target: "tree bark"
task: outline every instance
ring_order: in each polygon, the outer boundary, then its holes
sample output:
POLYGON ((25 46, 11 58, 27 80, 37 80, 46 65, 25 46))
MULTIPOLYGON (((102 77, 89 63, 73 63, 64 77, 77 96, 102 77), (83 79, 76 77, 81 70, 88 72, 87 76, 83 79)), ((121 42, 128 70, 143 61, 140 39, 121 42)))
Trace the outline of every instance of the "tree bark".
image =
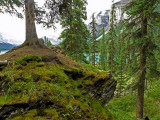
POLYGON ((43 48, 47 47, 44 45, 44 43, 42 39, 38 39, 37 32, 36 32, 35 17, 34 8, 35 10, 35 5, 34 0, 25 0, 25 12, 26 28, 26 37, 25 42, 21 45, 24 46, 33 46, 37 48, 38 47, 43 48))
MULTIPOLYGON (((140 68, 141 74, 139 78, 138 90, 137 101, 137 106, 136 117, 139 119, 143 119, 143 113, 144 97, 144 90, 145 84, 146 68, 146 59, 147 45, 147 41, 144 46, 143 44, 145 43, 143 43, 141 44, 142 48, 140 52, 140 68)), ((143 18, 142 21, 142 36, 140 37, 144 38, 147 34, 147 18, 143 18)))

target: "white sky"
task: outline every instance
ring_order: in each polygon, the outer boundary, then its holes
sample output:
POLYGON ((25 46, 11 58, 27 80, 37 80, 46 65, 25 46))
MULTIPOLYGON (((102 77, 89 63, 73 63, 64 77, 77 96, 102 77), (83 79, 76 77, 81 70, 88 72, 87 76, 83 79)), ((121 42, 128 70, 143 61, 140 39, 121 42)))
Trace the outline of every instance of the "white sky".
MULTIPOLYGON (((0 13, 0 33, 4 34, 8 38, 13 39, 20 44, 21 42, 22 44, 25 39, 25 23, 24 19, 19 19, 14 16, 10 16, 9 14, 4 14, 0 13)), ((91 17, 92 13, 97 12, 101 12, 99 11, 110 9, 112 2, 112 0, 87 0, 88 2, 87 8, 87 12, 88 20, 91 17)), ((59 25, 58 24, 57 30, 50 29, 48 30, 47 28, 47 30, 41 27, 41 25, 37 25, 37 33, 39 38, 46 36, 52 38, 58 38, 61 32, 61 29, 59 25)), ((34 1, 41 2, 37 0, 36 0, 34 1)), ((117 1, 119 0, 115 0, 117 1)), ((87 24, 87 21, 86 22, 87 24)))

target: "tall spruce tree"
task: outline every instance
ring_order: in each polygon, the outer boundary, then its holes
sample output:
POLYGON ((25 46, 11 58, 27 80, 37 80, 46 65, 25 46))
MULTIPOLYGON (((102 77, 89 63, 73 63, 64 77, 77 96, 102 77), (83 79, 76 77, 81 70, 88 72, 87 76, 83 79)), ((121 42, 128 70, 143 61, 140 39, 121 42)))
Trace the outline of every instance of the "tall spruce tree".
POLYGON ((86 25, 85 26, 84 20, 86 20, 86 9, 85 7, 87 3, 86 0, 71 0, 67 2, 67 4, 69 13, 67 16, 64 12, 63 18, 62 16, 61 24, 64 29, 62 33, 61 34, 60 39, 63 39, 62 46, 65 49, 66 53, 74 59, 78 61, 84 61, 84 53, 86 53, 87 48, 88 50, 87 41, 89 36, 89 32, 86 25))
POLYGON ((124 86, 124 82, 125 84, 124 79, 125 79, 124 74, 125 59, 124 51, 125 52, 124 46, 124 42, 122 38, 121 29, 119 32, 118 39, 115 44, 116 48, 115 46, 116 50, 115 48, 117 56, 118 57, 116 63, 117 63, 116 70, 116 74, 118 75, 116 79, 117 79, 118 83, 117 88, 118 93, 117 91, 117 97, 120 97, 122 93, 124 86))
MULTIPOLYGON (((155 16, 157 16, 157 15, 154 11, 159 1, 160 0, 151 0, 153 1, 147 0, 132 0, 127 6, 127 12, 128 16, 127 23, 125 31, 128 31, 128 29, 132 29, 131 33, 133 34, 137 44, 138 44, 139 56, 140 59, 139 64, 139 76, 138 86, 137 105, 137 112, 136 117, 139 119, 143 119, 143 114, 144 96, 144 88, 146 76, 147 63, 150 58, 149 55, 149 53, 153 51, 154 47, 151 45, 154 45, 153 38, 149 37, 150 32, 149 34, 148 30, 149 26, 148 25, 151 21, 155 21, 155 16)), ((153 27, 149 28, 152 29, 153 31, 153 27)))
POLYGON ((47 0, 43 2, 45 2, 44 7, 38 7, 38 5, 33 1, 35 0, 1 0, 0 12, 6 12, 13 13, 18 15, 18 17, 22 17, 22 14, 18 13, 16 8, 18 8, 15 6, 22 7, 23 7, 25 12, 26 33, 26 37, 25 41, 21 46, 17 47, 17 49, 24 46, 31 46, 35 47, 46 48, 46 47, 44 44, 42 39, 38 39, 35 23, 36 20, 38 22, 36 23, 42 24, 48 28, 51 27, 55 28, 54 23, 55 23, 59 20, 62 19, 62 15, 64 15, 63 13, 67 13, 65 15, 67 15, 71 13, 67 10, 70 8, 67 8, 66 4, 69 2, 65 0, 55 1, 57 0, 47 0))
POLYGON ((90 23, 91 27, 91 46, 90 50, 91 56, 91 61, 92 65, 94 65, 95 67, 96 61, 96 53, 98 53, 97 43, 98 41, 96 39, 96 32, 97 34, 96 26, 96 22, 94 14, 92 16, 92 22, 90 23))
POLYGON ((24 43, 19 47, 27 46, 44 47, 45 47, 45 46, 42 41, 43 40, 38 39, 38 38, 35 25, 35 4, 34 0, 7 0, 8 1, 4 1, 0 2, 2 3, 1 9, 2 13, 4 11, 9 13, 18 15, 18 17, 22 17, 22 14, 17 11, 16 6, 21 7, 25 6, 24 11, 25 11, 25 15, 26 31, 26 38, 24 43))
POLYGON ((35 21, 35 11, 34 13, 35 8, 35 4, 34 0, 25 0, 25 11, 26 27, 26 37, 25 41, 22 46, 29 46, 40 47, 44 48, 43 47, 45 48, 45 46, 42 40, 40 39, 38 39, 36 28, 35 21))
POLYGON ((102 32, 102 36, 100 46, 100 63, 103 70, 105 70, 106 64, 105 66, 106 62, 105 57, 106 59, 105 55, 106 57, 105 46, 105 29, 103 24, 102 32))
POLYGON ((114 68, 114 45, 115 33, 115 29, 116 23, 115 25, 116 20, 116 16, 115 13, 116 13, 115 9, 115 5, 114 0, 112 1, 113 5, 112 3, 112 9, 110 14, 111 14, 110 22, 110 26, 108 27, 110 27, 109 32, 110 37, 109 40, 109 47, 110 45, 109 52, 110 50, 109 54, 109 58, 110 60, 109 65, 111 70, 111 74, 113 74, 114 68))

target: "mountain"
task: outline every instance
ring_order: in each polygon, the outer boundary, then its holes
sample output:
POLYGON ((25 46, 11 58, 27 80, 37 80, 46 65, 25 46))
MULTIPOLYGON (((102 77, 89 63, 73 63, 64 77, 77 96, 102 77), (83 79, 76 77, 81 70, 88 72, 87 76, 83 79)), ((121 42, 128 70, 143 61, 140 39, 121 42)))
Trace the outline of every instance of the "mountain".
POLYGON ((10 43, 9 44, 7 39, 6 38, 5 40, 3 36, 0 32, 0 50, 9 50, 16 46, 16 45, 10 43))
POLYGON ((17 45, 15 45, 8 43, 0 43, 0 50, 9 50, 16 46, 17 45))
MULTIPOLYGON (((112 10, 103 10, 105 11, 101 11, 97 13, 93 13, 95 14, 96 25, 97 35, 97 40, 101 38, 102 36, 102 29, 104 24, 105 30, 105 34, 107 34, 109 30, 110 12, 112 10)), ((116 24, 119 24, 120 21, 127 18, 127 16, 125 12, 124 13, 124 8, 126 4, 127 4, 132 0, 120 0, 120 1, 115 3, 116 10, 115 8, 116 14, 116 20, 117 18, 116 22, 115 20, 116 24)), ((88 28, 91 32, 91 26, 92 25, 88 24, 88 28)), ((90 21, 92 21, 91 19, 90 21)))
MULTIPOLYGON (((109 24, 110 14, 110 10, 103 10, 105 11, 101 11, 97 13, 95 13, 96 25, 96 30, 98 31, 102 30, 104 24, 104 27, 107 27, 109 24)), ((92 25, 88 24, 88 29, 91 30, 91 26, 92 25)))

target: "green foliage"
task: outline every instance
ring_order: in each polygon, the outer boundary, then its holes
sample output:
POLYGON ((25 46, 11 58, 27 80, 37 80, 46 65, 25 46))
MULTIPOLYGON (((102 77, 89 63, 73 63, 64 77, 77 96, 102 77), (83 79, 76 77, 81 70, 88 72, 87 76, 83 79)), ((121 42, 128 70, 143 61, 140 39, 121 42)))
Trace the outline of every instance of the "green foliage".
POLYGON ((112 9, 110 14, 111 14, 110 22, 110 26, 109 33, 108 33, 110 37, 109 37, 108 41, 109 39, 108 44, 109 42, 109 58, 110 62, 109 60, 109 66, 111 70, 111 73, 112 75, 115 68, 114 67, 114 62, 115 48, 115 44, 114 46, 115 42, 114 43, 116 35, 115 32, 116 23, 115 25, 116 20, 116 17, 115 12, 116 14, 115 8, 116 10, 114 0, 112 1, 113 5, 112 3, 112 9))
POLYGON ((94 13, 92 15, 92 22, 90 23, 91 27, 91 33, 90 48, 90 54, 89 58, 90 56, 90 61, 89 62, 93 65, 95 66, 97 64, 97 60, 96 53, 98 53, 98 41, 96 39, 96 32, 97 34, 96 25, 96 21, 94 13))
MULTIPOLYGON (((136 114, 136 94, 132 94, 134 95, 121 96, 120 98, 115 98, 112 100, 110 102, 108 106, 108 110, 112 113, 116 120, 136 120, 135 116, 136 114)), ((160 109, 159 105, 160 101, 159 103, 155 98, 151 96, 147 96, 147 91, 145 95, 144 110, 144 116, 148 116, 150 119, 154 120, 158 120, 160 118, 159 114, 160 109)), ((157 90, 156 92, 158 92, 157 90)))
POLYGON ((15 14, 20 18, 24 17, 22 15, 22 14, 17 11, 17 7, 22 7, 23 3, 21 0, 0 0, 0 5, 1 3, 0 8, 0 13, 4 13, 7 12, 5 13, 15 14))
POLYGON ((44 37, 44 43, 47 47, 52 46, 52 44, 50 40, 45 36, 44 37))
POLYGON ((26 55, 28 56, 25 56, 15 62, 17 64, 22 64, 22 65, 26 64, 30 62, 34 62, 32 61, 37 62, 41 62, 42 60, 42 58, 38 56, 26 55))
POLYGON ((61 24, 64 29, 62 32, 60 37, 59 38, 59 39, 63 39, 63 41, 61 44, 62 48, 66 51, 67 55, 71 57, 75 60, 81 62, 85 62, 86 57, 85 59, 84 53, 87 53, 88 51, 88 45, 87 41, 89 36, 89 32, 86 25, 85 24, 83 20, 86 20, 86 7, 85 9, 86 4, 86 0, 75 0, 71 1, 68 1, 66 4, 68 7, 69 14, 68 15, 64 14, 63 15, 61 22, 61 24))
POLYGON ((102 31, 103 35, 101 40, 100 49, 100 63, 103 70, 105 70, 106 64, 106 58, 105 60, 106 56, 105 58, 106 53, 105 46, 105 34, 104 25, 102 31))

